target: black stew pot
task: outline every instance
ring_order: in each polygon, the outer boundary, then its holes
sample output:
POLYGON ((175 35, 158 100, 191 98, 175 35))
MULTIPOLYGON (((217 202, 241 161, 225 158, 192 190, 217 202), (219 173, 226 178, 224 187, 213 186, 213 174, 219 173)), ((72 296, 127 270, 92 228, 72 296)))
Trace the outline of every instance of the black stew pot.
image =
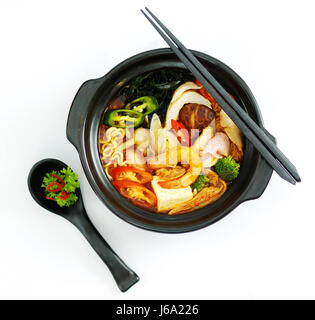
MULTIPOLYGON (((186 214, 171 216, 149 212, 133 205, 119 194, 105 175, 99 156, 98 145, 98 131, 104 110, 110 100, 126 82, 139 74, 167 67, 185 68, 175 55, 170 49, 158 49, 141 53, 126 60, 121 63, 104 76, 100 78, 86 81, 80 88, 75 97, 70 110, 67 126, 67 137, 76 148, 79 154, 85 173, 90 184, 97 195, 109 209, 122 219, 136 226, 149 230, 170 233, 188 232, 205 227, 217 221, 226 215, 243 202, 260 197, 265 189, 271 177, 273 170, 253 147, 250 142, 245 141, 244 157, 242 162, 239 176, 230 186, 224 195, 214 203, 201 209, 186 214)), ((212 74, 239 103, 264 131, 262 120, 257 103, 250 90, 243 80, 232 70, 224 64, 211 56, 193 50, 195 55, 212 74)))

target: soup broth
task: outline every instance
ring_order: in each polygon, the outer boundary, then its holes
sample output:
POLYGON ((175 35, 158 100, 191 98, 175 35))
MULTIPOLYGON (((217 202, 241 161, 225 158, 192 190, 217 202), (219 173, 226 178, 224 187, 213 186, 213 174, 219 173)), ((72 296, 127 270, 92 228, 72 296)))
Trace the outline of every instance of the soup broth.
POLYGON ((126 84, 105 108, 99 131, 98 142, 101 161, 108 179, 122 196, 141 208, 161 214, 183 214, 209 205, 222 196, 232 181, 237 178, 243 154, 243 137, 241 132, 211 96, 189 72, 183 69, 167 68, 139 75, 126 84))

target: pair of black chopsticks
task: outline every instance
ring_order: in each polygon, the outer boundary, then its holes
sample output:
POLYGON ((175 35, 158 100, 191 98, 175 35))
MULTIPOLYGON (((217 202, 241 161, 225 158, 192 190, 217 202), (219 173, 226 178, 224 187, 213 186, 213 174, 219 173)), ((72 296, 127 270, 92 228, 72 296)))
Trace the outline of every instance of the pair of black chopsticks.
POLYGON ((249 116, 215 79, 209 72, 196 58, 165 26, 146 6, 147 13, 142 10, 141 11, 170 47, 172 50, 217 102, 253 145, 261 154, 269 164, 279 175, 281 177, 292 184, 302 181, 295 167, 286 157, 275 144, 267 135, 249 116), (147 15, 149 14, 153 19, 153 20, 147 15))

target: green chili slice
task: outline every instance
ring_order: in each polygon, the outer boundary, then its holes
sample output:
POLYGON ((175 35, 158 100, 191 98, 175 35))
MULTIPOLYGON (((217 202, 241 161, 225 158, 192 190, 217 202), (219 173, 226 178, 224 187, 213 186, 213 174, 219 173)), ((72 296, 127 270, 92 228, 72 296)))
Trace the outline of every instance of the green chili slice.
POLYGON ((104 121, 103 121, 105 125, 117 127, 122 128, 128 128, 133 127, 135 128, 139 126, 143 123, 144 119, 144 115, 140 112, 134 110, 120 109, 116 109, 114 110, 110 110, 105 113, 104 117, 104 121))
POLYGON ((152 96, 144 96, 134 100, 127 104, 125 108, 131 110, 137 111, 143 113, 141 114, 147 115, 153 112, 158 109, 159 105, 156 98, 152 96))

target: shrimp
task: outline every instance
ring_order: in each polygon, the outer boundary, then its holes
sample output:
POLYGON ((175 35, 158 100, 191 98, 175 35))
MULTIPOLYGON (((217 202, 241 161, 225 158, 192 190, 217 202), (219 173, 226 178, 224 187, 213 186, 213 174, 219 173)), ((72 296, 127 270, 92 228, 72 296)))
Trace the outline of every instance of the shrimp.
POLYGON ((174 189, 185 188, 191 185, 198 177, 202 169, 202 163, 198 153, 193 147, 176 147, 171 149, 167 152, 159 155, 156 157, 148 159, 148 165, 153 169, 159 169, 159 168, 176 166, 177 162, 181 162, 181 164, 189 164, 189 167, 185 174, 175 179, 170 180, 166 181, 158 181, 159 185, 163 188, 170 189, 174 189))

